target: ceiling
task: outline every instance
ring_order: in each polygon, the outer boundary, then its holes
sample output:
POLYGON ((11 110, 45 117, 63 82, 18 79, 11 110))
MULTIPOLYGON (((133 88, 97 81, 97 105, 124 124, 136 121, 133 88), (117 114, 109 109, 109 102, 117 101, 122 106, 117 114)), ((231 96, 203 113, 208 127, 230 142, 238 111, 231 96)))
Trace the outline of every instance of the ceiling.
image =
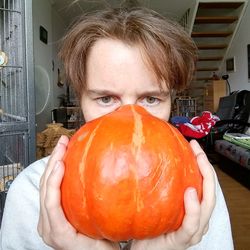
POLYGON ((141 5, 152 9, 160 13, 165 16, 178 20, 188 8, 192 0, 133 0, 50 0, 54 9, 56 10, 65 22, 66 25, 70 24, 73 21, 80 15, 85 12, 97 9, 104 8, 107 6, 118 7, 122 5, 141 5))

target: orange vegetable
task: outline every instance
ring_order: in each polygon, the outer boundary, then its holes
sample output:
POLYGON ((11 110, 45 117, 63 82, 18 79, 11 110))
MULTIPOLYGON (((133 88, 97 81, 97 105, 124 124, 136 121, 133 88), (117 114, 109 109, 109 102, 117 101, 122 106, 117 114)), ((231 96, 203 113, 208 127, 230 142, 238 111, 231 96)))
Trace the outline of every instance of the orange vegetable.
POLYGON ((192 151, 188 143, 176 128, 166 122, 151 115, 140 106, 132 105, 126 105, 113 112, 87 123, 79 129, 71 139, 64 159, 65 167, 65 173, 61 187, 63 209, 68 220, 78 231, 90 237, 98 239, 108 239, 114 241, 149 238, 178 229, 182 222, 184 215, 184 192, 186 188, 191 186, 196 188, 200 199, 202 195, 202 178, 192 151))

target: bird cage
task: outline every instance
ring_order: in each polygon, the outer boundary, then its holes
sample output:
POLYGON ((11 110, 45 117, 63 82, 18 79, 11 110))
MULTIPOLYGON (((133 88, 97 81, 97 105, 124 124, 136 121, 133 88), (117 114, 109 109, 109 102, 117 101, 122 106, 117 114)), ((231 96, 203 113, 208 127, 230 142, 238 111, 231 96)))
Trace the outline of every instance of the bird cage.
POLYGON ((34 91, 33 69, 32 32, 32 0, 0 0, 0 223, 6 194, 11 183, 18 173, 30 163, 35 160, 35 136, 34 91))

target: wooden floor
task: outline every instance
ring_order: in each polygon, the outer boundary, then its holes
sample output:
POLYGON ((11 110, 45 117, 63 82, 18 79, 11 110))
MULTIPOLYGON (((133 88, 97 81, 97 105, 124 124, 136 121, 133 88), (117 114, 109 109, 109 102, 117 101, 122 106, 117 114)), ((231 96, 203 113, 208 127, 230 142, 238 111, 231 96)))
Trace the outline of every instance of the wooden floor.
POLYGON ((235 250, 250 250, 250 190, 246 188, 232 178, 217 167, 215 165, 215 170, 218 176, 219 181, 224 194, 225 198, 228 208, 231 220, 232 231, 233 235, 235 250))

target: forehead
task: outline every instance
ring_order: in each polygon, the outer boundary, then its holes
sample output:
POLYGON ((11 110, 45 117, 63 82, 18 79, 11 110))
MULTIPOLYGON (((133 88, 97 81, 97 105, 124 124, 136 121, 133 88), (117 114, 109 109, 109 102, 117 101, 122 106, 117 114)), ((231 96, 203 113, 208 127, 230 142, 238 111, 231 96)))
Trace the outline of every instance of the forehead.
POLYGON ((127 44, 123 42, 118 40, 106 39, 100 39, 93 45, 89 53, 87 63, 87 73, 86 77, 87 83, 87 88, 102 84, 103 86, 114 87, 121 87, 127 86, 131 88, 134 83, 133 87, 137 87, 152 88, 157 89, 161 88, 165 89, 167 84, 160 84, 157 78, 156 74, 153 70, 149 65, 143 52, 141 47, 137 45, 133 46, 127 44))
POLYGON ((117 39, 102 38, 98 40, 92 45, 88 54, 87 63, 95 61, 98 62, 103 61, 107 59, 106 63, 110 63, 115 62, 117 65, 122 62, 123 64, 127 59, 127 62, 132 62, 135 60, 139 60, 145 64, 144 66, 146 66, 150 68, 146 59, 146 54, 144 51, 143 47, 138 44, 137 43, 132 45, 125 42, 117 39))

